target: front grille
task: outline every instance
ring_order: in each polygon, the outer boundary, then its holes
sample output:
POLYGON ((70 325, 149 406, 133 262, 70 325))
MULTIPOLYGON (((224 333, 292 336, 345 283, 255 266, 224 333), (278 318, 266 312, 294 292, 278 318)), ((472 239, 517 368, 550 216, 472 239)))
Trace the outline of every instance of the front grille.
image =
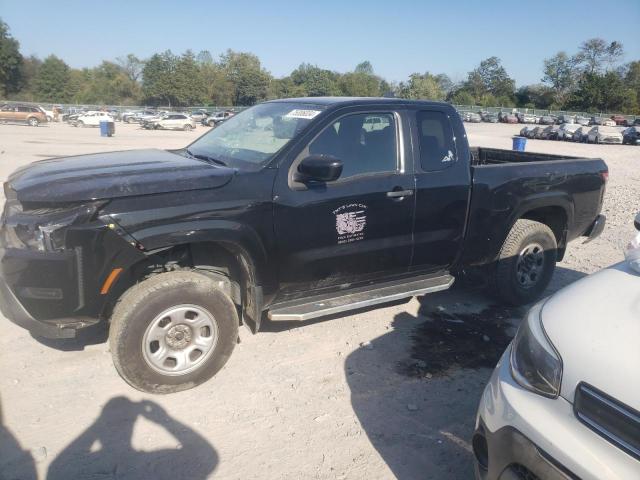
POLYGON ((598 434, 630 455, 640 460, 640 412, 620 402, 588 384, 581 383, 576 390, 574 406, 574 412, 578 419, 598 434))

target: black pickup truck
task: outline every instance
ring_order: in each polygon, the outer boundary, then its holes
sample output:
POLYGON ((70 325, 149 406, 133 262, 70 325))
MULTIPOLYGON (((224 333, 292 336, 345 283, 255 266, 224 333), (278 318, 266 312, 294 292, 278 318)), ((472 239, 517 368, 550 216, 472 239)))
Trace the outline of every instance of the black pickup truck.
POLYGON ((305 320, 446 289, 465 271, 482 272, 494 294, 512 305, 532 302, 543 292, 569 241, 582 236, 593 238, 603 230, 604 218, 600 213, 608 172, 604 161, 490 149, 470 149, 462 122, 449 104, 394 99, 306 98, 265 102, 240 113, 181 150, 141 150, 58 158, 36 162, 15 171, 4 185, 6 200, 0 232, 0 297, 3 315, 41 337, 73 337, 78 329, 108 321, 110 347, 117 370, 129 384, 144 391, 164 393, 190 388, 210 378, 226 363, 237 341, 240 323, 257 332, 265 315, 271 320, 305 320))

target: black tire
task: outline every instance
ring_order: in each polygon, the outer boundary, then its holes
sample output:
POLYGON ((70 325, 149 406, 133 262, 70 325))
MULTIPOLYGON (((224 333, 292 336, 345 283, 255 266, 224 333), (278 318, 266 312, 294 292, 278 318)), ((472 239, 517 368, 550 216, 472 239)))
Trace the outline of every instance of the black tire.
POLYGON ((39 123, 38 119, 34 117, 32 117, 27 120, 28 125, 29 125, 33 127, 38 127, 39 123))
POLYGON ((520 219, 514 225, 508 235, 500 251, 497 262, 491 275, 489 285, 494 295, 507 304, 518 306, 533 302, 540 297, 550 282, 554 271, 557 258, 557 243, 553 231, 545 224, 532 220, 520 219), (532 272, 523 273, 526 268, 536 271, 534 276, 532 272), (531 263, 532 258, 536 259, 531 263))
POLYGON ((193 127, 191 125, 187 124, 186 123, 183 127, 183 130, 189 132, 187 131, 191 131, 193 127))
POLYGON ((179 271, 156 275, 130 288, 117 303, 111 319, 109 343, 115 368, 125 381, 134 388, 146 392, 160 394, 172 393, 192 388, 206 381, 216 374, 227 362, 237 342, 239 320, 235 305, 227 295, 217 288, 215 282, 205 275, 190 271, 179 271), (191 305, 203 310, 210 314, 217 327, 217 338, 211 352, 195 369, 183 374, 166 375, 154 369, 146 359, 143 350, 143 340, 146 330, 156 318, 169 309, 181 305, 191 305))

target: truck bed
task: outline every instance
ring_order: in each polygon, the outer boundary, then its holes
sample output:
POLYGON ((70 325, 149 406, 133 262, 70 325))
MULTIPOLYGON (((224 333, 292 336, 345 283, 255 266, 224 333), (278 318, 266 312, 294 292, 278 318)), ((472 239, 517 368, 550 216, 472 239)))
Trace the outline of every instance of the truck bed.
POLYGON ((558 239, 558 248, 562 252, 567 242, 584 234, 600 211, 604 195, 607 167, 603 159, 595 159, 485 148, 471 148, 472 193, 469 208, 469 219, 465 241, 463 261, 466 265, 487 264, 496 256, 508 231, 518 218, 530 218, 554 226, 558 239))
POLYGON ((559 155, 530 152, 522 152, 510 150, 494 149, 490 148, 470 147, 472 160, 471 164, 475 166, 503 164, 508 163, 522 163, 567 160, 577 160, 578 157, 559 155))

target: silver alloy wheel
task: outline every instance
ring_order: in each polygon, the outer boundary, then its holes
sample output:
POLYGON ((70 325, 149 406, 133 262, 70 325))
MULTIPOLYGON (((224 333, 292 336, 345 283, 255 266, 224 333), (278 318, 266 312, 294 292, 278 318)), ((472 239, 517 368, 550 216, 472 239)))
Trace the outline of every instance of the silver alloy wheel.
POLYGON ((34 127, 38 126, 38 120, 35 118, 30 118, 28 123, 29 123, 30 126, 34 127))
POLYGON ((535 286, 543 275, 544 267, 544 249, 539 243, 531 243, 524 248, 520 253, 518 257, 516 266, 517 270, 516 274, 518 282, 523 288, 531 288, 535 286))
POLYGON ((218 338, 218 326, 212 314, 202 307, 189 304, 175 306, 163 312, 154 318, 147 328, 143 336, 142 345, 144 359, 151 368, 164 375, 177 376, 187 374, 200 367, 214 351, 218 338))

